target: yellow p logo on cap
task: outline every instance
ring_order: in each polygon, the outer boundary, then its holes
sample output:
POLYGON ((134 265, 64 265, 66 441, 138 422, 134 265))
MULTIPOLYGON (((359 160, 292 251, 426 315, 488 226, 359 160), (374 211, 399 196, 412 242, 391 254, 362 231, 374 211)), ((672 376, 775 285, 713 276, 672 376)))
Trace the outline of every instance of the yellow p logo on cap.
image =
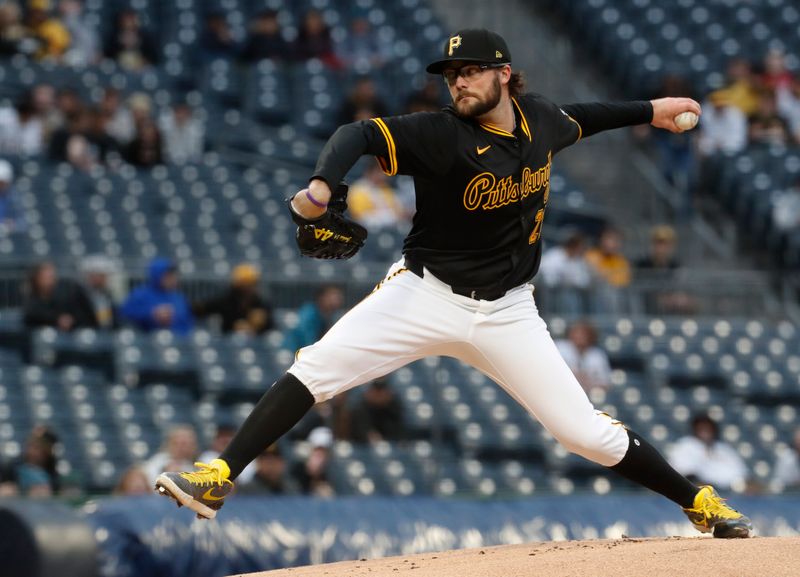
POLYGON ((453 51, 461 45, 462 39, 460 35, 456 35, 449 39, 449 46, 448 55, 451 56, 453 55, 453 51))

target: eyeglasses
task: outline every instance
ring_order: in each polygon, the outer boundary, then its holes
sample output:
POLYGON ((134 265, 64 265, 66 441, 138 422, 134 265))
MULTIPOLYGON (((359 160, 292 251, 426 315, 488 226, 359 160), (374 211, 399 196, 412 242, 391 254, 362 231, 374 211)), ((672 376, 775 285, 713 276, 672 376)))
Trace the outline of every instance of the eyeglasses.
POLYGON ((466 65, 456 69, 447 69, 442 72, 442 74, 446 83, 451 86, 455 84, 460 76, 469 81, 473 80, 478 77, 481 73, 488 69, 493 69, 505 67, 507 64, 474 64, 472 65, 466 65))

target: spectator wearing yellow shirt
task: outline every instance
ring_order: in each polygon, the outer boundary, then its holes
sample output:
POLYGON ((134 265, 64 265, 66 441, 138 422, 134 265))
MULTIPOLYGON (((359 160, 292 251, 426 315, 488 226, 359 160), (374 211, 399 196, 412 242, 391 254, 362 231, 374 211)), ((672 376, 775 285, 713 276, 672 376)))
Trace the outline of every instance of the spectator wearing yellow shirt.
POLYGON ((734 58, 728 64, 728 85, 712 93, 708 98, 721 98, 740 110, 748 117, 754 114, 758 110, 760 97, 756 79, 749 62, 742 58, 734 58))
POLYGON ((374 164, 369 167, 363 176, 351 185, 348 195, 348 209, 351 216, 370 230, 394 226, 407 220, 407 216, 394 188, 390 184, 388 178, 378 165, 374 164))
POLYGON ((621 252, 622 242, 622 234, 614 228, 606 228, 602 233, 598 242, 598 246, 587 251, 585 257, 595 273, 613 287, 627 287, 631 281, 631 269, 629 261, 621 252))
POLYGON ((38 41, 39 45, 35 55, 37 59, 44 59, 53 58, 59 61, 71 44, 71 38, 68 30, 59 20, 50 17, 49 12, 51 7, 49 0, 31 0, 28 11, 27 26, 32 36, 38 41))

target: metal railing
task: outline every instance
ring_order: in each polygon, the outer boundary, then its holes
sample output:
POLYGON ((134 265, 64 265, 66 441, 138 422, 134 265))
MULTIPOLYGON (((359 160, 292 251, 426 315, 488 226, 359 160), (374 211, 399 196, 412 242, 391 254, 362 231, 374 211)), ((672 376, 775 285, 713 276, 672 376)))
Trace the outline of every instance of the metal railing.
MULTIPOLYGON (((774 318, 792 318, 792 308, 776 296, 782 292, 786 300, 796 299, 800 292, 800 276, 789 277, 776 281, 763 271, 715 270, 693 268, 676 270, 666 278, 663 274, 637 270, 630 286, 615 290, 597 282, 588 289, 580 290, 558 287, 548 287, 534 279, 536 302, 543 314, 629 314, 751 316, 774 318)), ((354 305, 370 292, 389 266, 385 263, 336 263, 300 260, 292 263, 266 261, 257 263, 263 272, 261 289, 276 307, 294 308, 311 299, 322 284, 337 283, 344 291, 347 306, 354 305)), ((227 276, 212 273, 211 263, 196 262, 196 272, 182 274, 181 289, 191 301, 204 299, 226 288, 228 281, 227 276)), ((0 270, 0 308, 19 307, 23 301, 24 268, 3 266, 0 270)), ((126 275, 119 283, 121 295, 146 280, 140 261, 130 261, 130 268, 123 262, 123 270, 137 271, 126 275)), ((67 265, 60 270, 63 275, 74 278, 76 270, 67 265)))

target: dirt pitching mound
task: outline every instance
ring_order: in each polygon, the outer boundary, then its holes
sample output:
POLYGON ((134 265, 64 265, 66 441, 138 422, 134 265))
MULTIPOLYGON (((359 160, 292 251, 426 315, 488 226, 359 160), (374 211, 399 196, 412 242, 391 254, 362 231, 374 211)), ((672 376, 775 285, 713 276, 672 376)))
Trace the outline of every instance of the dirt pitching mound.
POLYGON ((405 575, 409 577, 525 577, 533 575, 552 577, 598 577, 609 575, 616 577, 679 577, 693 575, 720 577, 800 577, 800 538, 755 538, 740 540, 721 540, 708 537, 677 538, 600 540, 538 543, 451 551, 328 564, 249 574, 248 577, 395 577, 405 575))

